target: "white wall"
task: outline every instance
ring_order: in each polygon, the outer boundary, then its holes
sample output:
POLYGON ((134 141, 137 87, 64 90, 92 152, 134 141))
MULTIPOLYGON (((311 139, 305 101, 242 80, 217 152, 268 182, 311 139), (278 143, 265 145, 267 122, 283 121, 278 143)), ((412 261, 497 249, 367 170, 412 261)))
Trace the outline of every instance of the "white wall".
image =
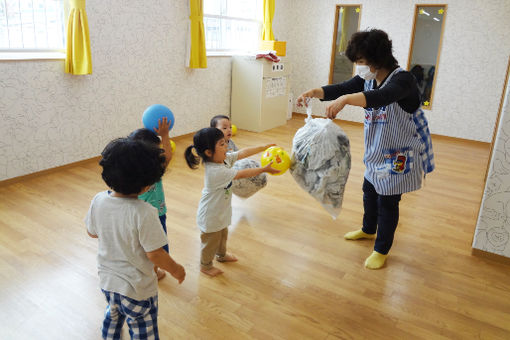
POLYGON ((87 5, 93 62, 93 74, 89 76, 71 76, 63 72, 64 61, 0 61, 0 180, 11 178, 97 156, 109 140, 122 136, 141 126, 141 115, 146 107, 155 103, 165 104, 175 113, 176 121, 172 136, 185 134, 208 125, 211 116, 215 114, 228 114, 230 109, 230 79, 231 75, 230 58, 209 58, 207 70, 190 70, 185 67, 185 47, 189 14, 187 1, 152 0, 149 7, 148 2, 135 0, 88 0, 87 5))
MULTIPOLYGON (((442 1, 432 0, 425 3, 448 4, 440 61, 436 73, 436 83, 432 110, 426 111, 432 133, 487 142, 491 140, 504 80, 507 62, 510 51, 510 28, 508 24, 510 15, 510 1, 504 0, 487 1, 481 0, 456 0, 442 1)), ((293 65, 291 84, 291 90, 295 98, 307 89, 327 84, 328 81, 336 4, 362 4, 360 30, 370 27, 384 29, 393 41, 394 54, 402 67, 407 65, 415 5, 422 2, 403 0, 368 0, 350 1, 316 0, 278 0, 275 15, 274 31, 277 39, 287 41, 287 54, 293 65)), ((362 122, 361 108, 347 108, 338 116, 343 119, 362 122)), ((314 103, 314 114, 323 114, 326 103, 314 103)))

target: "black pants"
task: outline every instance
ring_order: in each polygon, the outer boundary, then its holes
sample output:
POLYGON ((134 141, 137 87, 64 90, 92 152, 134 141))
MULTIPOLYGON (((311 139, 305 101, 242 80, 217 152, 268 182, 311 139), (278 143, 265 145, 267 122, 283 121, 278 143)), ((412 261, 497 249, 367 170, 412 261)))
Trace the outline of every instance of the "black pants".
POLYGON ((399 219, 399 202, 401 199, 401 194, 395 195, 379 195, 372 184, 365 178, 363 185, 363 199, 364 207, 363 226, 362 231, 368 234, 373 234, 377 233, 374 250, 384 255, 388 253, 393 243, 394 235, 399 219))

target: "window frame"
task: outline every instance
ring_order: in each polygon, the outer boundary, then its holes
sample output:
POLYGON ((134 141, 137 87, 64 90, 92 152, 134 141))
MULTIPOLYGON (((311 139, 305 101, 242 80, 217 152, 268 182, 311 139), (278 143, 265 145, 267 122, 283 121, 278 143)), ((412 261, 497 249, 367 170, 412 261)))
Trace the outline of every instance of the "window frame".
MULTIPOLYGON (((68 3, 64 0, 60 0, 59 3, 61 4, 63 12, 63 18, 62 22, 63 26, 63 33, 64 45, 62 49, 46 48, 0 48, 0 61, 11 60, 60 60, 66 58, 66 44, 67 18, 70 12, 68 3)), ((24 0, 18 0, 19 2, 24 0)))
MULTIPOLYGON (((257 42, 257 46, 253 51, 257 49, 260 43, 263 23, 263 19, 260 20, 241 17, 236 17, 218 14, 206 14, 204 11, 203 18, 211 18, 220 20, 220 23, 222 19, 228 20, 243 21, 247 22, 256 23, 258 24, 258 36, 259 38, 257 42)), ((211 57, 231 56, 238 55, 243 55, 251 51, 246 50, 242 50, 222 49, 212 49, 206 48, 206 56, 211 57)), ((207 45, 207 39, 206 41, 206 47, 207 45)), ((262 11, 262 7, 260 10, 262 11)))

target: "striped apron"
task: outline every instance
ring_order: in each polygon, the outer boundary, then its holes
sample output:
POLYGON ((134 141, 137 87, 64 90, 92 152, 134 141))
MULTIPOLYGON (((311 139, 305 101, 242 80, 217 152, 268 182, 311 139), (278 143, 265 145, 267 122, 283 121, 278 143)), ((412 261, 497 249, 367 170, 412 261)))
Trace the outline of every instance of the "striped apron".
MULTIPOLYGON (((364 132, 365 148, 364 163, 366 167, 365 177, 375 188, 379 195, 395 195, 418 190, 421 186, 423 176, 434 169, 434 159, 430 134, 427 121, 420 107, 412 114, 405 111, 395 102, 386 106, 375 108, 365 108, 364 132)), ((369 91, 373 90, 374 80, 365 81, 364 90, 369 91)), ((388 83, 394 75, 403 69, 397 68, 388 77, 381 87, 382 88, 388 83)))

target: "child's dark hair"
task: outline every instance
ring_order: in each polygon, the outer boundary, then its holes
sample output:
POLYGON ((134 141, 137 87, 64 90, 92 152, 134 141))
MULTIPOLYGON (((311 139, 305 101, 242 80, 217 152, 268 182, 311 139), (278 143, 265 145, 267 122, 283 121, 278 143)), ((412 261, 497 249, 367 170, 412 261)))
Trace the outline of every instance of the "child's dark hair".
POLYGON ((352 35, 345 52, 351 62, 355 62, 362 58, 366 59, 368 64, 377 68, 385 68, 389 70, 392 70, 398 66, 398 62, 394 57, 392 53, 392 42, 389 38, 386 32, 378 29, 369 29, 371 30, 357 32, 352 35))
POLYGON ((161 142, 157 134, 154 132, 148 129, 144 128, 140 128, 132 132, 128 137, 129 138, 135 140, 139 140, 147 143, 154 144, 159 146, 161 142))
POLYGON ((223 119, 226 119, 230 121, 230 117, 229 117, 225 115, 217 115, 213 117, 210 122, 210 127, 217 127, 218 122, 223 119))
POLYGON ((200 163, 200 159, 205 162, 210 160, 208 156, 205 153, 206 150, 210 150, 214 155, 216 143, 220 140, 224 138, 223 132, 215 127, 210 127, 208 128, 204 128, 195 133, 193 140, 193 144, 186 148, 185 153, 185 158, 188 165, 191 169, 196 169, 200 163), (197 156, 192 152, 193 148, 196 150, 197 156))
POLYGON ((153 184, 160 180, 165 171, 164 162, 163 150, 156 146, 145 142, 128 138, 119 138, 110 142, 101 153, 102 158, 99 163, 103 168, 102 178, 109 187, 115 191, 124 195, 137 194, 145 187, 153 184))

